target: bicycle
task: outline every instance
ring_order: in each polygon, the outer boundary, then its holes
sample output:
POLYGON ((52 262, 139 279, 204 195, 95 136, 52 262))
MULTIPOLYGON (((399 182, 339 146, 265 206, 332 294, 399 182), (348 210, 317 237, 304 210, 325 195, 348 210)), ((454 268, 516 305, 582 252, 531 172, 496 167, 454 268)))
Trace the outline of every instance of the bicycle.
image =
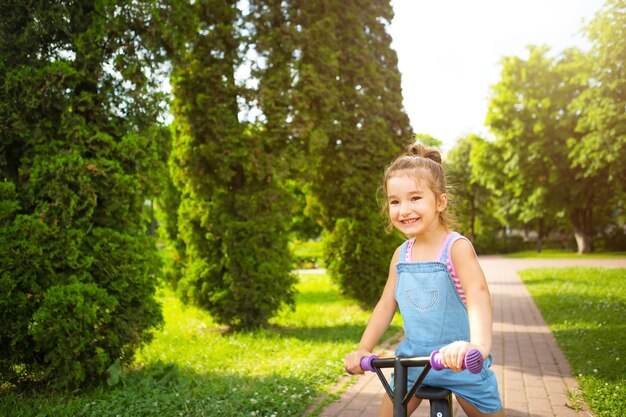
MULTIPOLYGON (((430 400, 430 417, 453 417, 453 411, 452 392, 445 388, 426 386, 422 386, 423 381, 430 370, 440 371, 445 367, 437 350, 428 357, 398 357, 380 358, 376 355, 361 358, 361 368, 365 371, 372 371, 377 374, 393 404, 393 417, 407 417, 407 405, 410 399, 415 396, 423 400, 430 400), (423 367, 422 371, 408 391, 408 371, 409 367, 423 367), (380 369, 385 368, 394 368, 394 391, 380 369)), ((482 370, 483 364, 482 354, 476 349, 470 349, 465 356, 463 368, 473 373, 478 373, 482 370)))

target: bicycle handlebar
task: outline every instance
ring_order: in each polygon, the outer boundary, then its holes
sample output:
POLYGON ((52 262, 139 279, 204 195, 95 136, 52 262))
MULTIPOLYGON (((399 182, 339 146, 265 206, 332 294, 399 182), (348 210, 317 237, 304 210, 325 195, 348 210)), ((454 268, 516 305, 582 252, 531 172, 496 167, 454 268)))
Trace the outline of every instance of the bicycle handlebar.
MULTIPOLYGON (((483 367, 483 357, 479 350, 472 348, 466 353, 463 364, 463 368, 474 374, 479 373, 483 367)), ((429 359, 431 367, 436 371, 440 371, 445 368, 440 354, 438 350, 434 350, 431 354, 429 359)), ((361 358, 360 365, 364 371, 375 371, 374 361, 380 358, 376 355, 372 355, 361 358)))
POLYGON ((375 371, 373 366, 372 365, 372 361, 380 358, 376 355, 372 355, 370 356, 361 358, 360 365, 363 370, 366 371, 374 372, 375 371))
MULTIPOLYGON (((481 372, 483 365, 483 359, 482 355, 478 349, 472 348, 466 354, 464 358, 462 368, 465 369, 474 374, 481 372)), ((445 368, 443 364, 441 356, 438 350, 431 352, 430 359, 431 365, 434 370, 439 371, 445 368)))

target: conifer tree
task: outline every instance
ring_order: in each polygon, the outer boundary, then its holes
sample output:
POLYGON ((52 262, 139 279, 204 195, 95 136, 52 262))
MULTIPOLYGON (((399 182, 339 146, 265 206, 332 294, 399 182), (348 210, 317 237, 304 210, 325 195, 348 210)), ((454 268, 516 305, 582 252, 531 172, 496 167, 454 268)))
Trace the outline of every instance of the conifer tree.
POLYGON ((42 381, 62 387, 76 386, 99 379, 115 360, 129 361, 138 347, 151 339, 151 329, 162 322, 160 307, 153 297, 159 265, 155 242, 146 232, 141 220, 145 199, 157 193, 151 175, 158 167, 163 148, 161 130, 155 125, 162 100, 156 86, 161 56, 150 31, 152 1, 21 2, 5 0, 0 5, 0 85, 0 263, 0 382, 42 381))
POLYGON ((242 32, 242 17, 236 1, 205 0, 190 4, 183 2, 174 6, 172 12, 186 30, 173 37, 172 55, 173 59, 172 81, 174 96, 173 110, 175 123, 172 169, 174 182, 182 194, 178 215, 178 229, 186 247, 181 279, 177 283, 178 290, 185 300, 207 309, 218 322, 237 328, 251 328, 265 323, 285 304, 293 304, 295 278, 291 273, 291 261, 287 246, 289 206, 280 182, 282 161, 280 157, 285 139, 281 134, 280 122, 268 113, 266 125, 239 121, 239 99, 249 100, 249 95, 236 81, 235 72, 242 62, 241 51, 245 43, 242 32))
POLYGON ((398 155, 411 140, 412 132, 402 106, 401 86, 396 53, 391 48, 391 39, 386 29, 392 18, 393 12, 389 1, 379 0, 365 2, 336 0, 320 2, 296 1, 292 3, 294 24, 297 30, 296 70, 298 78, 294 90, 294 128, 309 160, 304 175, 319 206, 323 225, 328 232, 327 264, 332 275, 340 284, 345 293, 368 305, 377 299, 387 275, 389 258, 398 240, 383 233, 384 226, 376 196, 384 167, 398 155))

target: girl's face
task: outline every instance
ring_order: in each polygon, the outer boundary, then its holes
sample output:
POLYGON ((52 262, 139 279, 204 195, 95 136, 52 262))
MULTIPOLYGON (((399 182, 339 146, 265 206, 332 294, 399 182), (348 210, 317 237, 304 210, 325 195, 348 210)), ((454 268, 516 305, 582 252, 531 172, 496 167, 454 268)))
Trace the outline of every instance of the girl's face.
POLYGON ((401 171, 387 179, 387 201, 391 222, 397 229, 407 236, 414 236, 434 230, 442 225, 439 219, 442 211, 447 207, 447 194, 436 195, 425 180, 417 179, 408 171, 401 171))

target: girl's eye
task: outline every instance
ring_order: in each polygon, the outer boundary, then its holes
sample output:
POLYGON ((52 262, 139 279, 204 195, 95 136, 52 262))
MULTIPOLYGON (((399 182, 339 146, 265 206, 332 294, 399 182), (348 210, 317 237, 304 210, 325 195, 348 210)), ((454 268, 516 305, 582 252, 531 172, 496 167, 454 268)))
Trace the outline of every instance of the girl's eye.
POLYGON ((413 198, 412 196, 412 201, 417 201, 421 199, 422 198, 418 196, 414 196, 413 198))
POLYGON ((397 205, 399 202, 397 200, 393 200, 389 202, 389 205, 397 205))

